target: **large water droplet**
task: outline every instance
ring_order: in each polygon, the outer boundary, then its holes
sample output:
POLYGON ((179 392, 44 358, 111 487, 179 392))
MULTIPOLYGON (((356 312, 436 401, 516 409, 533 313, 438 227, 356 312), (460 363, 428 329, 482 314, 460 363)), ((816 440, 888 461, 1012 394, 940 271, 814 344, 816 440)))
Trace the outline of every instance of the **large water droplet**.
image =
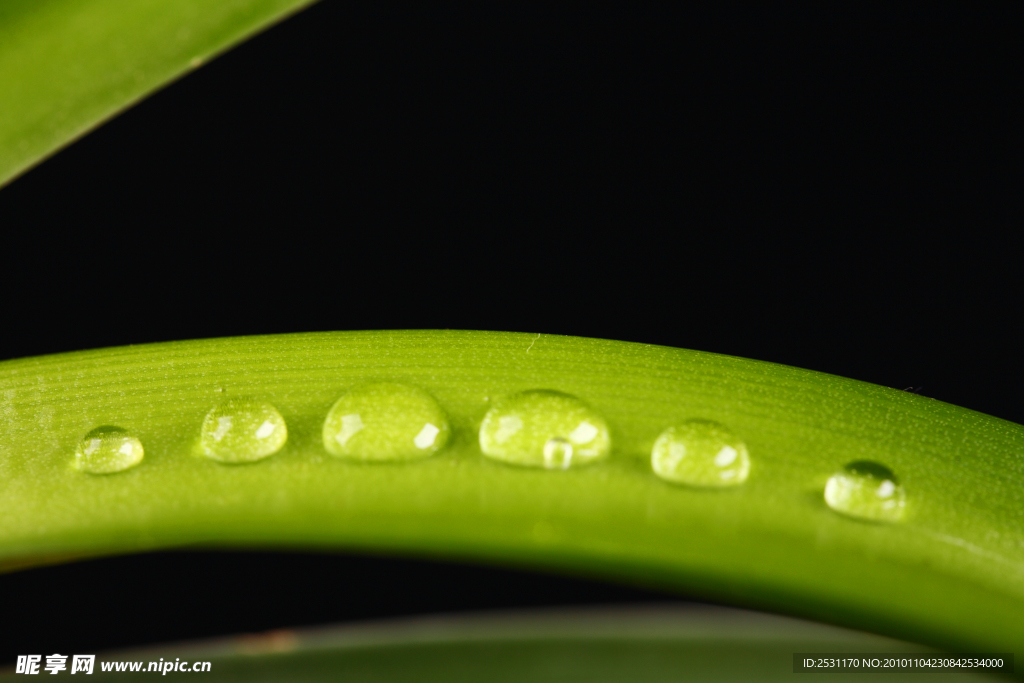
POLYGON ((570 395, 550 390, 533 390, 519 393, 498 402, 485 416, 479 432, 480 447, 485 456, 512 464, 555 469, 567 469, 595 461, 607 456, 610 450, 610 438, 607 425, 602 417, 579 399, 570 395))
POLYGON ((245 463, 257 461, 272 455, 283 447, 288 437, 286 423, 281 415, 272 404, 249 399, 232 399, 217 406, 206 415, 202 425, 199 446, 200 452, 210 458, 227 463, 245 463))
POLYGON ((447 415, 431 395, 419 388, 397 383, 377 383, 354 388, 339 399, 331 408, 325 420, 322 433, 324 446, 331 455, 363 461, 400 461, 424 458, 436 453, 446 445, 451 431, 447 415))
POLYGON ((904 515, 905 493, 898 479, 890 469, 878 463, 867 461, 857 461, 850 463, 841 471, 832 476, 827 482, 824 493, 825 502, 834 510, 849 516, 873 521, 894 522, 901 521, 904 515))
POLYGON ((144 456, 144 449, 139 439, 125 429, 112 426, 103 426, 90 431, 79 443, 76 449, 74 466, 81 471, 97 474, 116 473, 130 468, 141 462, 144 456))
POLYGON ((747 448, 743 442, 722 425, 710 421, 694 420, 669 427, 656 440, 652 450, 652 468, 656 475, 671 482, 703 487, 730 487, 742 484, 748 478, 750 463, 747 448))

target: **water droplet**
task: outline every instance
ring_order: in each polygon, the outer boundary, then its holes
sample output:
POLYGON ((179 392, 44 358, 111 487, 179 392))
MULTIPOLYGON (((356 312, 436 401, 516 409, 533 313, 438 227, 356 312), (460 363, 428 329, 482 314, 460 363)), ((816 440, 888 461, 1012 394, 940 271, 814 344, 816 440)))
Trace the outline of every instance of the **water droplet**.
POLYGON ((902 520, 904 514, 905 494, 903 487, 892 471, 883 465, 869 461, 850 462, 842 471, 836 473, 828 480, 824 492, 825 501, 833 510, 852 517, 873 521, 894 522, 902 520))
POLYGON ((723 488, 740 485, 748 478, 750 464, 749 456, 745 444, 725 427, 714 422, 701 420, 692 420, 668 428, 659 435, 652 449, 652 468, 656 475, 668 481, 694 486, 723 488))
POLYGON ((75 467, 82 471, 97 474, 116 473, 130 468, 141 462, 144 456, 144 449, 139 439, 125 429, 112 426, 103 426, 90 431, 78 444, 75 454, 75 467))
POLYGON ((567 469, 572 465, 573 446, 569 440, 559 437, 553 437, 545 442, 543 451, 544 459, 544 467, 548 469, 567 469))
POLYGON ((415 387, 394 383, 378 383, 358 387, 343 395, 330 409, 323 426, 323 443, 329 453, 337 457, 366 461, 398 461, 425 458, 439 451, 446 445, 451 431, 447 415, 431 395, 415 387))
POLYGON ((532 390, 519 393, 498 401, 485 416, 479 432, 480 447, 485 456, 512 464, 555 469, 567 469, 589 463, 606 457, 610 450, 610 438, 608 428, 603 418, 576 397, 551 390, 532 390))
POLYGON ((247 399, 233 399, 220 404, 205 416, 201 429, 199 449, 203 455, 224 463, 246 463, 260 460, 276 453, 283 447, 288 437, 286 423, 275 407, 268 403, 247 399))

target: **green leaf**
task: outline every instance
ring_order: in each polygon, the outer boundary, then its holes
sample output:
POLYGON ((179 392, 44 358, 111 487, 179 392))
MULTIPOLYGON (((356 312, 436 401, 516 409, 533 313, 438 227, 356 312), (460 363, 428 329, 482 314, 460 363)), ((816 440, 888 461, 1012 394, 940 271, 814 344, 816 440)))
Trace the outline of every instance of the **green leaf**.
MULTIPOLYGON (((419 618, 301 631, 279 631, 208 642, 98 655, 95 680, 128 681, 150 679, 154 673, 101 672, 103 662, 139 662, 144 670, 153 662, 210 662, 209 674, 219 681, 288 681, 292 683, 347 680, 400 682, 443 681, 449 683, 486 681, 493 683, 528 681, 535 683, 571 681, 644 683, 658 681, 791 681, 793 674, 793 653, 904 653, 909 660, 933 655, 925 648, 877 636, 769 615, 706 606, 675 607, 552 610, 419 618)), ((953 671, 930 675, 928 680, 990 680, 973 671, 953 671)), ((918 672, 874 671, 872 681, 917 680, 918 672)), ((816 672, 815 681, 842 675, 834 672, 816 672)))
POLYGON ((366 549, 497 562, 659 586, 701 598, 798 615, 947 648, 1008 652, 1024 646, 1024 473, 1020 453, 1024 430, 1018 425, 913 394, 791 367, 665 347, 559 336, 447 331, 379 331, 216 339, 108 349, 3 362, 0 367, 0 557, 8 568, 70 557, 193 545, 366 549), (541 389, 576 397, 607 422, 612 445, 607 459, 563 471, 510 465, 482 455, 477 434, 487 412, 518 392, 541 389), (428 458, 367 463, 332 456, 324 448, 324 420, 338 399, 357 385, 407 384, 433 397, 449 419, 447 446, 428 458), (664 429, 688 420, 713 420, 743 440, 750 455, 749 476, 743 485, 722 489, 696 488, 664 481, 651 471, 651 448, 664 429), (280 451, 244 464, 226 463, 202 454, 200 435, 208 412, 228 401, 280 414, 287 426, 288 440, 280 451), (853 461, 876 463, 895 472, 906 495, 905 513, 898 523, 873 523, 838 514, 823 502, 829 478, 853 461), (92 474, 73 467, 82 438, 98 427, 119 427, 142 442, 143 462, 116 474, 92 474))
POLYGON ((36 163, 134 103, 249 36, 306 5, 312 0, 4 0, 0 5, 0 187, 36 163))

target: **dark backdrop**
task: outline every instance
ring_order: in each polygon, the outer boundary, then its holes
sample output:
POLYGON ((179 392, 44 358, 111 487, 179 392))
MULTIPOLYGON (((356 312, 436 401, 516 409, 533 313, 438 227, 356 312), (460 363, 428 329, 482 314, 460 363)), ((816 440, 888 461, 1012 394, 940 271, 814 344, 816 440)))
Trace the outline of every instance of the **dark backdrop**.
MULTIPOLYGON (((1022 423, 1021 266, 1020 12, 1016 3, 790 4, 778 8, 717 2, 667 10, 602 4, 442 3, 325 0, 149 98, 0 191, 2 358, 153 341, 245 334, 380 328, 467 328, 581 335, 693 348, 802 366, 920 393, 1022 423)), ((661 599, 659 594, 564 578, 409 560, 308 555, 167 553, 0 575, 5 617, 4 658, 28 651, 78 651, 285 626, 413 613, 526 605, 661 599), (131 618, 108 598, 152 604, 153 618, 131 618)))

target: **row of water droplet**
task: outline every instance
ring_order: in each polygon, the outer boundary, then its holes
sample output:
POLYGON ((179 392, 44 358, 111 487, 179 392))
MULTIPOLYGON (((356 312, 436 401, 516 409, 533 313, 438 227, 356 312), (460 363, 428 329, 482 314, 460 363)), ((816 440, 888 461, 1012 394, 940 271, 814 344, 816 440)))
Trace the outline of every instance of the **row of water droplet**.
MULTIPOLYGON (((550 390, 533 390, 515 394, 500 401, 486 413, 479 431, 479 445, 484 456, 514 465, 564 470, 581 466, 606 458, 612 449, 608 426, 600 415, 577 397, 550 390)), ((330 408, 322 427, 323 446, 331 456, 359 461, 408 461, 428 457, 444 448, 452 432, 446 413, 430 394, 415 387, 392 382, 359 386, 344 395, 330 408)), ((749 476, 751 460, 745 443, 724 426, 711 421, 691 420, 667 427, 657 438, 651 452, 651 466, 655 475, 671 483, 707 488, 723 488, 741 486, 749 476)), ((235 399, 219 404, 204 417, 196 449, 199 454, 224 463, 250 463, 272 456, 284 446, 288 437, 286 422, 274 406, 257 400, 235 399)), ((902 519, 906 494, 893 473, 881 464, 857 460, 829 478, 824 491, 825 503, 838 512, 864 519, 895 522, 902 519)), ((97 475, 122 471, 141 463, 145 451, 138 437, 119 427, 100 427, 87 434, 76 450, 75 467, 97 475)))

